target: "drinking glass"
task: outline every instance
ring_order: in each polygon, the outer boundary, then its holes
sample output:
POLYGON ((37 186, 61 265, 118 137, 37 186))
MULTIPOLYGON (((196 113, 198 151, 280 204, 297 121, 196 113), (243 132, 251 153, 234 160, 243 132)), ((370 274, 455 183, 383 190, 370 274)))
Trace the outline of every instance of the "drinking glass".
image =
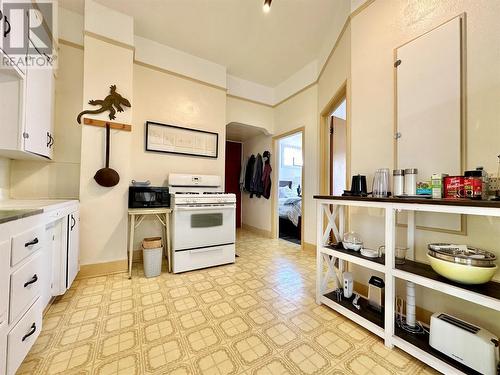
POLYGON ((372 189, 372 193, 373 197, 387 197, 389 189, 389 168, 382 168, 376 170, 374 177, 372 189))

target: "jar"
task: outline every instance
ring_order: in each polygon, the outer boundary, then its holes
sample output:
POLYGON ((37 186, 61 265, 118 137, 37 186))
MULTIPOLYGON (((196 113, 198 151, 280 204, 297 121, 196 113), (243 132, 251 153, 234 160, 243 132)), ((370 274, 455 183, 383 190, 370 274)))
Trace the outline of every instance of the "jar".
POLYGON ((404 169, 404 191, 405 195, 409 195, 413 196, 416 195, 416 191, 417 179, 418 169, 414 168, 404 169))
POLYGON ((400 196, 404 194, 404 170, 402 169, 397 169, 393 170, 393 195, 396 196, 400 196))

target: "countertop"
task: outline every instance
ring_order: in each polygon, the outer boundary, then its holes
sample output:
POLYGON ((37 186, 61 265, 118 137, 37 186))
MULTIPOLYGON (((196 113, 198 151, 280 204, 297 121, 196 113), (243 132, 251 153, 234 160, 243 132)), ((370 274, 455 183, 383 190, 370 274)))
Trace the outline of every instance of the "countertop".
POLYGON ((15 210, 24 209, 40 209, 44 212, 63 208, 74 205, 80 202, 77 200, 65 200, 61 199, 47 200, 33 200, 11 199, 5 200, 0 200, 0 210, 6 210, 11 209, 15 210))
POLYGON ((62 209, 78 204, 79 200, 28 200, 8 199, 6 200, 0 200, 0 224, 47 212, 55 210, 62 209))
POLYGON ((6 223, 7 222, 16 220, 35 215, 43 213, 43 209, 1 209, 0 207, 0 224, 6 223))

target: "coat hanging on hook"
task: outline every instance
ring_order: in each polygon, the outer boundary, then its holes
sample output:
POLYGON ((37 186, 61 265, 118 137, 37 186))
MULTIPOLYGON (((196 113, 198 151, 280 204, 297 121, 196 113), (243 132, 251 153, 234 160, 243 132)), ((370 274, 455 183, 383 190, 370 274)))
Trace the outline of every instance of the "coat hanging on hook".
POLYGON ((264 187, 263 196, 264 198, 269 199, 271 194, 271 185, 272 187, 271 177, 272 169, 270 160, 271 156, 270 152, 266 150, 263 154, 264 162, 264 166, 262 175, 263 187, 264 187))

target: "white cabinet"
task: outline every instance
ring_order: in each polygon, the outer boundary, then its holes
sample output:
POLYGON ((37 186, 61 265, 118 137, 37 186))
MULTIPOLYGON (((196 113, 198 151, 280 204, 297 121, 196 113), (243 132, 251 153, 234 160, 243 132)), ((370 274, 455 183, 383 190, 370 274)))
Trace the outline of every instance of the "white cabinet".
POLYGON ((6 372, 7 340, 7 334, 8 326, 7 321, 2 321, 4 322, 0 322, 0 374, 5 374, 6 372))
MULTIPOLYGON (((2 257, 2 261, 0 263, 0 324, 5 320, 7 320, 7 315, 9 300, 9 283, 10 263, 8 259, 10 255, 10 241, 6 241, 0 242, 0 256, 2 257)), ((0 374, 2 373, 0 370, 0 374)), ((1 359, 1 352, 0 357, 1 359)))
POLYGON ((53 261, 52 290, 52 296, 63 295, 71 286, 79 270, 79 230, 80 222, 79 211, 75 210, 63 219, 55 223, 54 228, 53 253, 52 257, 53 261))
POLYGON ((71 285, 79 270, 79 217, 78 202, 58 202, 59 207, 44 206, 44 213, 0 224, 0 375, 14 375, 40 333, 42 326, 42 315, 53 296, 64 294, 71 285))
POLYGON ((54 105, 54 82, 53 69, 36 67, 28 67, 26 75, 25 116, 24 150, 51 159, 53 154, 54 140, 54 123, 53 119, 54 105))
MULTIPOLYGON (((0 130, 2 134, 0 141, 0 155, 12 159, 38 159, 43 158, 52 159, 54 146, 54 106, 55 92, 54 69, 49 62, 51 56, 33 53, 36 48, 30 48, 26 58, 18 55, 12 57, 17 60, 24 59, 24 63, 19 63, 19 67, 9 67, 3 66, 0 70, 0 117, 0 130)), ((11 20, 11 33, 26 34, 28 29, 27 18, 11 20)), ((9 56, 0 49, 0 63, 9 60, 9 56)), ((56 35, 45 34, 44 41, 57 40, 56 35)), ((30 12, 34 19, 29 21, 39 23, 38 12, 30 12)), ((3 45, 3 33, 0 38, 3 45)), ((0 23, 4 26, 4 19, 0 23)))
POLYGON ((21 267, 11 274, 10 311, 9 323, 16 321, 19 316, 25 311, 27 306, 31 305, 35 299, 39 297, 41 292, 41 285, 43 282, 42 253, 33 256, 21 267))
POLYGON ((8 345, 7 356, 7 375, 14 375, 31 348, 38 337, 42 328, 42 319, 43 307, 39 298, 38 298, 16 325, 11 330, 8 334, 7 345, 8 345))
POLYGON ((69 224, 68 240, 67 261, 67 269, 66 288, 68 289, 71 285, 76 277, 79 270, 79 232, 80 220, 79 211, 75 211, 68 216, 69 224))

